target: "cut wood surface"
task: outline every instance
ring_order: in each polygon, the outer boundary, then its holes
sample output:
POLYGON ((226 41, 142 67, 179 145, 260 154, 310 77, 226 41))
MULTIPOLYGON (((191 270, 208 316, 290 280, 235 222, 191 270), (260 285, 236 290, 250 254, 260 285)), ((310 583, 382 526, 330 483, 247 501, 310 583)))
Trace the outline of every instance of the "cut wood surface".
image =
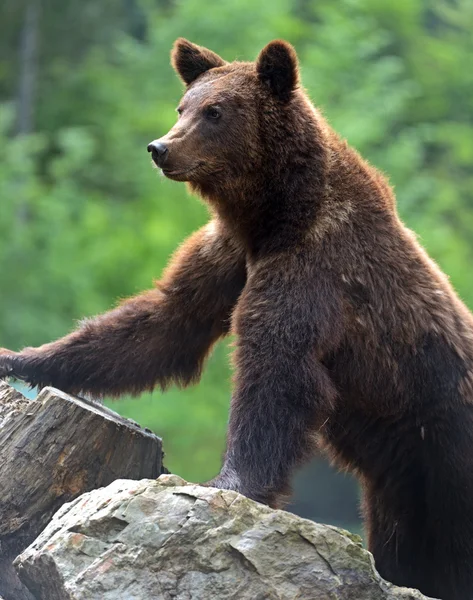
POLYGON ((53 388, 44 388, 35 400, 29 400, 5 383, 0 381, 0 594, 6 600, 31 600, 32 596, 20 583, 11 565, 13 559, 25 549, 40 533, 60 506, 85 492, 107 485, 119 478, 136 479, 159 477, 162 470, 162 441, 151 432, 120 416, 102 405, 67 395, 53 388))

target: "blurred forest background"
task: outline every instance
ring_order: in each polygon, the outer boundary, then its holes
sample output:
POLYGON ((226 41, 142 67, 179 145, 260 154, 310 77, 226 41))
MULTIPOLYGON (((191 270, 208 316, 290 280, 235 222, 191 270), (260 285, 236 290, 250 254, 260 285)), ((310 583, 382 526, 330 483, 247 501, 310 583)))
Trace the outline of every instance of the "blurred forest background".
MULTIPOLYGON (((376 166, 388 173, 397 193, 400 215, 446 272, 464 300, 473 308, 473 2, 469 0, 222 0, 218 3, 184 0, 0 0, 0 346, 18 349, 25 345, 38 345, 69 332, 75 320, 109 309, 117 299, 150 287, 179 243, 207 219, 205 206, 186 193, 185 185, 160 178, 146 152, 146 143, 166 133, 175 120, 181 86, 169 64, 169 52, 174 39, 180 35, 213 49, 227 59, 253 59, 267 42, 279 36, 293 42, 300 56, 304 86, 337 130, 376 166)), ((215 349, 201 385, 185 390, 174 390, 115 403, 113 408, 149 427, 164 438, 167 468, 190 480, 203 481, 217 474, 223 450, 230 392, 229 346, 224 342, 215 349)), ((316 461, 297 478, 293 509, 307 517, 357 528, 357 490, 351 478, 334 475, 323 461, 316 461)))

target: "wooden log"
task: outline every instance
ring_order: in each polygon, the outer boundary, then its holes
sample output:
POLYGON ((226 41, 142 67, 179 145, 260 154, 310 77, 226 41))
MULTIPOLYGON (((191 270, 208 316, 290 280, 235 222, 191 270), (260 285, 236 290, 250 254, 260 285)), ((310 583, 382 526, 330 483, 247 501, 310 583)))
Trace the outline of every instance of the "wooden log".
POLYGON ((11 564, 14 558, 26 548, 40 533, 60 506, 83 493, 109 484, 116 479, 156 478, 165 470, 162 465, 162 442, 153 433, 122 417, 100 404, 69 396, 53 388, 44 388, 35 400, 28 400, 4 382, 0 382, 0 595, 6 600, 32 600, 32 596, 20 582, 11 564))

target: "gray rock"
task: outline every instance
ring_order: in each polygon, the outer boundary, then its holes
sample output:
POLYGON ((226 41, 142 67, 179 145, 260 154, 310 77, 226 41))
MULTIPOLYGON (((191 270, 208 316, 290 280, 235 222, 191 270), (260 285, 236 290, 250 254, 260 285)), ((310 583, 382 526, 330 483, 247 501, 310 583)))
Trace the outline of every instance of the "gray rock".
POLYGON ((188 484, 176 476, 165 475, 156 480, 117 480, 107 487, 87 493, 61 508, 41 535, 14 561, 20 577, 37 600, 365 600, 426 600, 418 591, 395 587, 381 579, 374 568, 372 556, 362 548, 359 538, 337 528, 317 524, 280 510, 274 510, 250 500, 234 492, 188 484))

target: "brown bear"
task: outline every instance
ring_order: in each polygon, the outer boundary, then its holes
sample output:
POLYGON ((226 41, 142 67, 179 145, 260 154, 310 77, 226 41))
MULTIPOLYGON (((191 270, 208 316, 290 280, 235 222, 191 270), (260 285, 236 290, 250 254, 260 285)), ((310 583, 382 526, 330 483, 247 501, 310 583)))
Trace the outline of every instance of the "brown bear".
POLYGON ((300 87, 296 53, 289 44, 276 40, 263 49, 255 62, 226 62, 216 54, 180 38, 172 51, 172 64, 187 88, 178 108, 179 119, 168 134, 147 146, 155 163, 171 180, 184 181, 210 205, 211 221, 182 245, 155 289, 128 300, 106 314, 84 321, 77 330, 60 340, 16 353, 4 350, 0 358, 0 377, 15 376, 37 386, 53 385, 70 392, 112 396, 197 381, 212 345, 229 331, 236 333, 235 376, 226 453, 221 474, 210 484, 236 490, 258 501, 277 506, 287 493, 292 470, 312 456, 317 446, 323 446, 338 465, 355 473, 361 482, 368 542, 381 575, 397 584, 416 587, 426 594, 446 600, 473 599, 473 318, 436 265, 432 262, 397 215, 394 196, 385 178, 333 131, 300 87))

